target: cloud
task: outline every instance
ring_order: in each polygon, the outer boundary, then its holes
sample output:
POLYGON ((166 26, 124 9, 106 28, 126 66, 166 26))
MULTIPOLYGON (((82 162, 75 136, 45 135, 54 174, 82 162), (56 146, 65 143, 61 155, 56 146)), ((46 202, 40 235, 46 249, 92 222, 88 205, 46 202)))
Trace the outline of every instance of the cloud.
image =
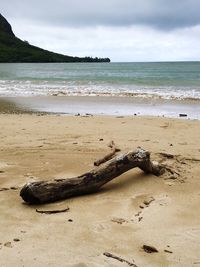
POLYGON ((32 44, 53 51, 69 55, 80 56, 87 56, 110 57, 112 61, 162 61, 185 60, 200 60, 200 15, 199 17, 200 4, 200 0, 90 0, 59 0, 55 1, 43 0, 7 0, 1 3, 1 12, 8 20, 12 24, 14 33, 20 38, 28 41, 32 44))
POLYGON ((117 27, 122 26, 143 25, 153 27, 162 30, 170 30, 178 28, 193 26, 200 24, 200 18, 199 14, 200 4, 200 0, 128 0, 82 0, 84 1, 76 0, 59 0, 55 1, 43 0, 19 0, 8 0, 1 4, 1 8, 5 13, 9 13, 10 18, 22 18, 31 20, 41 24, 56 25, 62 27, 77 27, 100 26, 110 26, 117 27))
POLYGON ((147 26, 140 26, 138 25, 126 27, 101 26, 81 28, 71 27, 61 28, 57 26, 54 27, 48 26, 41 27, 35 24, 34 26, 21 28, 18 29, 19 33, 22 31, 24 35, 23 38, 27 40, 32 44, 39 46, 52 51, 69 55, 84 56, 110 57, 112 61, 127 61, 131 62, 136 61, 159 61, 192 60, 200 60, 200 26, 196 26, 188 28, 178 29, 167 32, 160 31, 147 26))

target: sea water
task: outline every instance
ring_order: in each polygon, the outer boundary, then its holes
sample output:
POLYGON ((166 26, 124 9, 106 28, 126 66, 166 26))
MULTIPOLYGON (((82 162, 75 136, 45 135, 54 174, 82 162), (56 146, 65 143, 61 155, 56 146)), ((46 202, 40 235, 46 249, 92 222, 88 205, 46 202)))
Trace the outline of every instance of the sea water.
MULTIPOLYGON (((16 97, 47 96, 87 96, 114 97, 115 101, 119 96, 122 100, 123 96, 130 99, 141 99, 149 101, 160 100, 178 100, 179 105, 185 101, 190 101, 190 108, 192 102, 195 101, 195 110, 199 113, 198 105, 200 98, 200 62, 150 62, 146 63, 29 63, 0 63, 0 97, 8 97, 12 96, 16 97)), ((168 104, 173 102, 167 102, 168 104)))

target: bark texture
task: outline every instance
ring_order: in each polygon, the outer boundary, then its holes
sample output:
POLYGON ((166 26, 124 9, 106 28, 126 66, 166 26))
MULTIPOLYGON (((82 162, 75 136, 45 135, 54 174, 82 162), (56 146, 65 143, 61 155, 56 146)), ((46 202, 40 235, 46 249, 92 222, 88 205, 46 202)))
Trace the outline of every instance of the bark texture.
POLYGON ((80 176, 72 178, 64 179, 58 179, 50 181, 46 181, 34 182, 26 184, 20 191, 20 195, 24 201, 30 204, 39 204, 57 201, 71 197, 95 192, 102 186, 123 173, 133 168, 138 167, 146 173, 151 173, 157 176, 161 175, 164 171, 164 167, 150 160, 150 153, 141 148, 136 149, 138 150, 133 151, 117 156, 101 165, 86 173, 80 176))

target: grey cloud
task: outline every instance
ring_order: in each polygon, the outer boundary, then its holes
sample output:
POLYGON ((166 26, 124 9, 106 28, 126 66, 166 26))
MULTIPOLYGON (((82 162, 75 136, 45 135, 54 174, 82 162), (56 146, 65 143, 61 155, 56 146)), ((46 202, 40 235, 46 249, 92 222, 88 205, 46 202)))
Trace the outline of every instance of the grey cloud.
POLYGON ((66 27, 66 26, 81 27, 102 25, 105 26, 117 26, 146 25, 164 30, 171 30, 177 28, 188 27, 200 24, 200 15, 199 17, 200 4, 200 0, 119 0, 70 0, 66 1, 62 0, 51 1, 47 0, 8 0, 0 5, 2 14, 12 19, 22 18, 25 20, 30 20, 33 22, 55 25, 66 27))

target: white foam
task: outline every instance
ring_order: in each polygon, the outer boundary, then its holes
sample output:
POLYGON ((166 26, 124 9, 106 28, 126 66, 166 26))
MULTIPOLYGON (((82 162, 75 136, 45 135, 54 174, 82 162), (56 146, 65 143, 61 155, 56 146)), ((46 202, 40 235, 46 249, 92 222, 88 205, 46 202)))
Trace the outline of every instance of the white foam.
POLYGON ((161 87, 145 86, 139 86, 127 84, 108 84, 104 82, 99 84, 91 81, 90 82, 72 81, 56 81, 50 82, 46 80, 39 81, 23 80, 0 80, 0 96, 41 96, 56 95, 79 96, 129 96, 147 98, 160 99, 158 98, 167 99, 177 99, 181 100, 188 99, 200 100, 200 88, 196 87, 183 87, 165 86, 161 87))

